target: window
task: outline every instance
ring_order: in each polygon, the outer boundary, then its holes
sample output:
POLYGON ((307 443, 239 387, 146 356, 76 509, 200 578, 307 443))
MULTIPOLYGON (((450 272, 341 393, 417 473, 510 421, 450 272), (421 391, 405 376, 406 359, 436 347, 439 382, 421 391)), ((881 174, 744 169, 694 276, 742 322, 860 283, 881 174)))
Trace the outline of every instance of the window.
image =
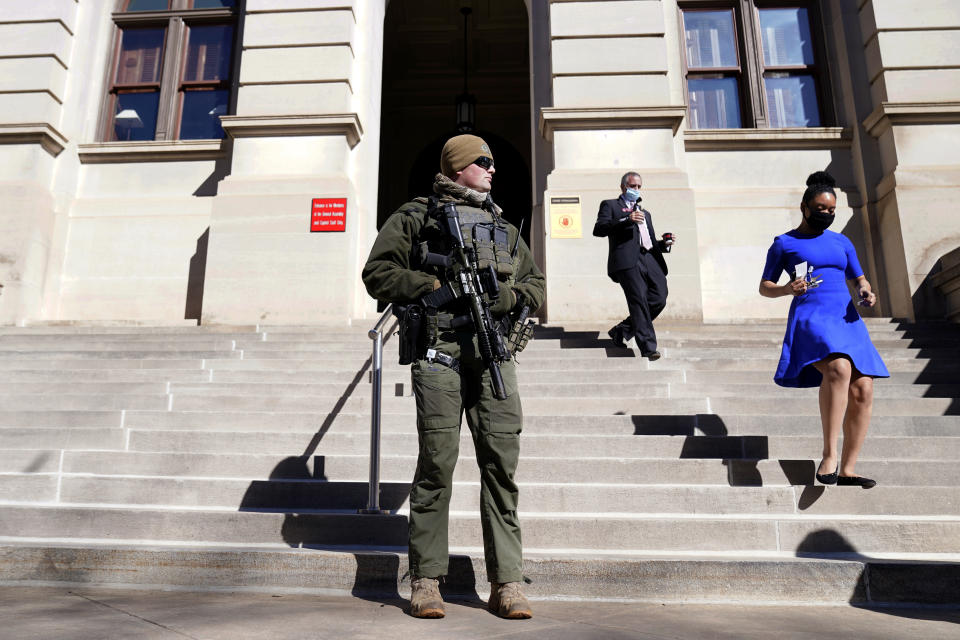
POLYGON ((818 61, 824 57, 814 38, 815 2, 781 2, 774 4, 763 0, 691 1, 681 3, 689 128, 758 128, 819 127, 824 120, 826 82, 818 61))
POLYGON ((117 30, 116 46, 105 105, 102 139, 110 141, 197 139, 213 139, 225 137, 218 118, 227 113, 230 101, 237 0, 124 0, 113 17, 117 30))

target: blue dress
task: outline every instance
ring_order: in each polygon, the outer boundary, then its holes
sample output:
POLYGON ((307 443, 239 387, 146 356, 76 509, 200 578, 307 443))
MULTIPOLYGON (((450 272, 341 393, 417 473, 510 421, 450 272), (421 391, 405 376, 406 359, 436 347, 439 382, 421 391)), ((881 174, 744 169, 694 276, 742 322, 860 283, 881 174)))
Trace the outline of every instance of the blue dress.
POLYGON ((797 265, 804 262, 813 267, 812 276, 823 279, 819 286, 800 296, 795 296, 790 307, 780 360, 774 379, 778 385, 786 387, 815 387, 820 385, 823 376, 811 365, 832 354, 845 354, 861 374, 876 377, 889 377, 889 372, 872 343, 866 327, 851 298, 846 281, 863 275, 854 247, 848 238, 841 234, 827 230, 817 235, 802 234, 794 230, 776 237, 768 252, 762 279, 777 282, 783 272, 793 273, 797 265))

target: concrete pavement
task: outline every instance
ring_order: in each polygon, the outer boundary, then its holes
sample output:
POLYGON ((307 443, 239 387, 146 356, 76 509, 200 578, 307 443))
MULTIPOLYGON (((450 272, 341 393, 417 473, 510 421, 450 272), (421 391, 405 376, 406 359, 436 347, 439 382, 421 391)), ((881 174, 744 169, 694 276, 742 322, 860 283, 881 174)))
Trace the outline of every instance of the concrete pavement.
POLYGON ((480 600, 448 603, 445 620, 417 620, 405 614, 406 600, 368 600, 342 595, 327 595, 125 590, 97 588, 0 586, 0 639, 108 640, 227 640, 326 639, 387 640, 393 638, 412 640, 494 638, 501 639, 600 640, 638 639, 795 638, 891 639, 916 638, 931 640, 960 638, 960 609, 863 609, 846 606, 821 607, 812 606, 666 605, 648 603, 535 601, 535 619, 524 621, 506 621, 489 614, 480 600))

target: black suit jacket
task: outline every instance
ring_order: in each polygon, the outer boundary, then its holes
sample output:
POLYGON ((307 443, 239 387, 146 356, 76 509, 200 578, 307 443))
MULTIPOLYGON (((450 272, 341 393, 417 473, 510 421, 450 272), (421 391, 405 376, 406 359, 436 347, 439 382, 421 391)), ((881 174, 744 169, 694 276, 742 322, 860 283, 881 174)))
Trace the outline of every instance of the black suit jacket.
MULTIPOLYGON (((623 270, 632 268, 637 264, 640 253, 639 229, 637 224, 629 219, 630 211, 623 211, 625 204, 620 198, 601 201, 593 232, 594 237, 608 237, 609 249, 607 268, 608 275, 614 282, 618 281, 616 273, 623 270)), ((662 240, 658 240, 654 229, 650 212, 642 208, 653 245, 650 251, 665 275, 669 272, 662 252, 662 240)))

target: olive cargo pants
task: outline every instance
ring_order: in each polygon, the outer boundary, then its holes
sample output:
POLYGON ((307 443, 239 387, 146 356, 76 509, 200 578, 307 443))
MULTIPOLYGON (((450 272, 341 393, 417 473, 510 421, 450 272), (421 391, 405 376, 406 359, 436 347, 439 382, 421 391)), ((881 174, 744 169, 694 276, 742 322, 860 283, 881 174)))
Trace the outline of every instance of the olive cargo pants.
POLYGON ((522 556, 521 533, 517 513, 518 491, 514 478, 519 456, 519 440, 522 418, 514 361, 503 362, 501 370, 508 397, 505 401, 494 398, 488 372, 479 354, 475 335, 471 332, 444 332, 434 348, 460 360, 460 374, 439 363, 420 360, 412 364, 412 386, 416 397, 419 458, 410 496, 409 559, 411 576, 434 578, 447 574, 448 566, 448 518, 454 471, 459 451, 461 415, 464 411, 473 438, 480 475, 480 512, 488 580, 492 582, 514 582, 522 580, 522 556))

